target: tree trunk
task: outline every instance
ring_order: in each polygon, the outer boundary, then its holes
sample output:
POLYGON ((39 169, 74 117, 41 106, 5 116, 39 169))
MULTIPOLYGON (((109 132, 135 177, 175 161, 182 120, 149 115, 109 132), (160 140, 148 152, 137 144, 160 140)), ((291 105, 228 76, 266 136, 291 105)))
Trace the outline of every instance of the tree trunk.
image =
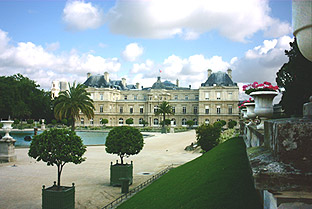
POLYGON ((163 115, 163 122, 162 126, 164 129, 165 125, 165 112, 163 115))
POLYGON ((75 118, 72 118, 72 122, 71 131, 75 131, 75 118))
POLYGON ((62 170, 61 165, 58 164, 57 166, 58 168, 58 178, 57 185, 59 189, 60 187, 60 182, 61 174, 62 170))
POLYGON ((121 165, 123 165, 123 156, 120 156, 121 161, 121 165))

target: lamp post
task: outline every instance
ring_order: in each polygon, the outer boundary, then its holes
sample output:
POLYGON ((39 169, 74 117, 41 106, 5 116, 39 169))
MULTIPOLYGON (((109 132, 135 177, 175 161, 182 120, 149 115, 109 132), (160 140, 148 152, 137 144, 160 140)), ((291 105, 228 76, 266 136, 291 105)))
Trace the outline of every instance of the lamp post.
POLYGON ((292 14, 293 32, 294 36, 296 36, 299 49, 303 56, 309 60, 312 61, 312 0, 293 0, 292 3, 292 14))

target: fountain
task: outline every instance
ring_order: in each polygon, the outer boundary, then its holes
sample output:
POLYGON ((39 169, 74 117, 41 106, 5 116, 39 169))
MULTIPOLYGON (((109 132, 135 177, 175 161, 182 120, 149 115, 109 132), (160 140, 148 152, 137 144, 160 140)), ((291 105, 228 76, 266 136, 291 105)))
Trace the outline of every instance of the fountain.
POLYGON ((5 121, 2 120, 1 123, 3 124, 3 128, 2 128, 5 133, 5 136, 0 139, 0 162, 2 161, 7 162, 11 162, 16 161, 15 147, 14 145, 16 141, 14 138, 9 135, 9 131, 10 133, 12 129, 11 125, 12 125, 14 121, 10 120, 10 117, 9 120, 5 121))

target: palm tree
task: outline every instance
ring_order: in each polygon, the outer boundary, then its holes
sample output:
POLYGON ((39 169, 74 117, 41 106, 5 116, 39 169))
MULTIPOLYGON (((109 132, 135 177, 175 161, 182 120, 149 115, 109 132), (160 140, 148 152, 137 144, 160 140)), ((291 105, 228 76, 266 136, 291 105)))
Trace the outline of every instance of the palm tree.
POLYGON ((54 114, 56 119, 61 120, 64 118, 69 119, 71 119, 71 130, 74 131, 75 129, 75 120, 80 118, 79 114, 80 110, 88 119, 90 119, 94 117, 94 109, 93 100, 89 97, 90 95, 91 94, 86 91, 86 86, 82 84, 77 84, 74 82, 72 86, 68 82, 69 88, 69 90, 64 91, 60 92, 59 96, 55 99, 54 114))
POLYGON ((161 115, 163 116, 162 131, 162 133, 165 133, 165 125, 166 115, 172 115, 174 114, 172 110, 172 106, 170 106, 168 102, 164 101, 159 105, 159 106, 155 114, 156 116, 161 115))

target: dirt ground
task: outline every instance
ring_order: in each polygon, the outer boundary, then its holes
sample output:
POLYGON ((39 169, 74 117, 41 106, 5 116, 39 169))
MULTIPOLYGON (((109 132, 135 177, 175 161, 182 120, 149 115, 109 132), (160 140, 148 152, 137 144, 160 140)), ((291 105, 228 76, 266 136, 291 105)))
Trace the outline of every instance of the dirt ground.
MULTIPOLYGON (((15 151, 17 155, 17 161, 12 163, 4 163, 0 164, 0 209, 14 209, 21 208, 34 209, 41 208, 41 191, 42 185, 51 186, 57 177, 57 168, 54 166, 48 166, 43 162, 37 162, 28 156, 28 148, 17 148, 15 151)), ((81 164, 77 165, 71 163, 64 166, 61 179, 61 184, 65 186, 70 186, 74 181, 76 188, 76 208, 101 208, 121 195, 121 191, 120 187, 113 187, 109 186, 110 176, 110 163, 119 159, 118 155, 106 154, 104 146, 88 146, 85 155, 86 161, 81 164)), ((141 153, 124 160, 129 163, 132 159, 134 167, 133 178, 133 183, 130 187, 130 189, 138 185, 155 173, 157 173, 172 164, 183 164, 199 156, 201 154, 184 151, 184 148, 196 140, 196 135, 194 130, 191 131, 171 134, 147 133, 155 136, 144 138, 145 145, 141 153), (141 173, 149 173, 152 175, 144 175, 141 173)))

